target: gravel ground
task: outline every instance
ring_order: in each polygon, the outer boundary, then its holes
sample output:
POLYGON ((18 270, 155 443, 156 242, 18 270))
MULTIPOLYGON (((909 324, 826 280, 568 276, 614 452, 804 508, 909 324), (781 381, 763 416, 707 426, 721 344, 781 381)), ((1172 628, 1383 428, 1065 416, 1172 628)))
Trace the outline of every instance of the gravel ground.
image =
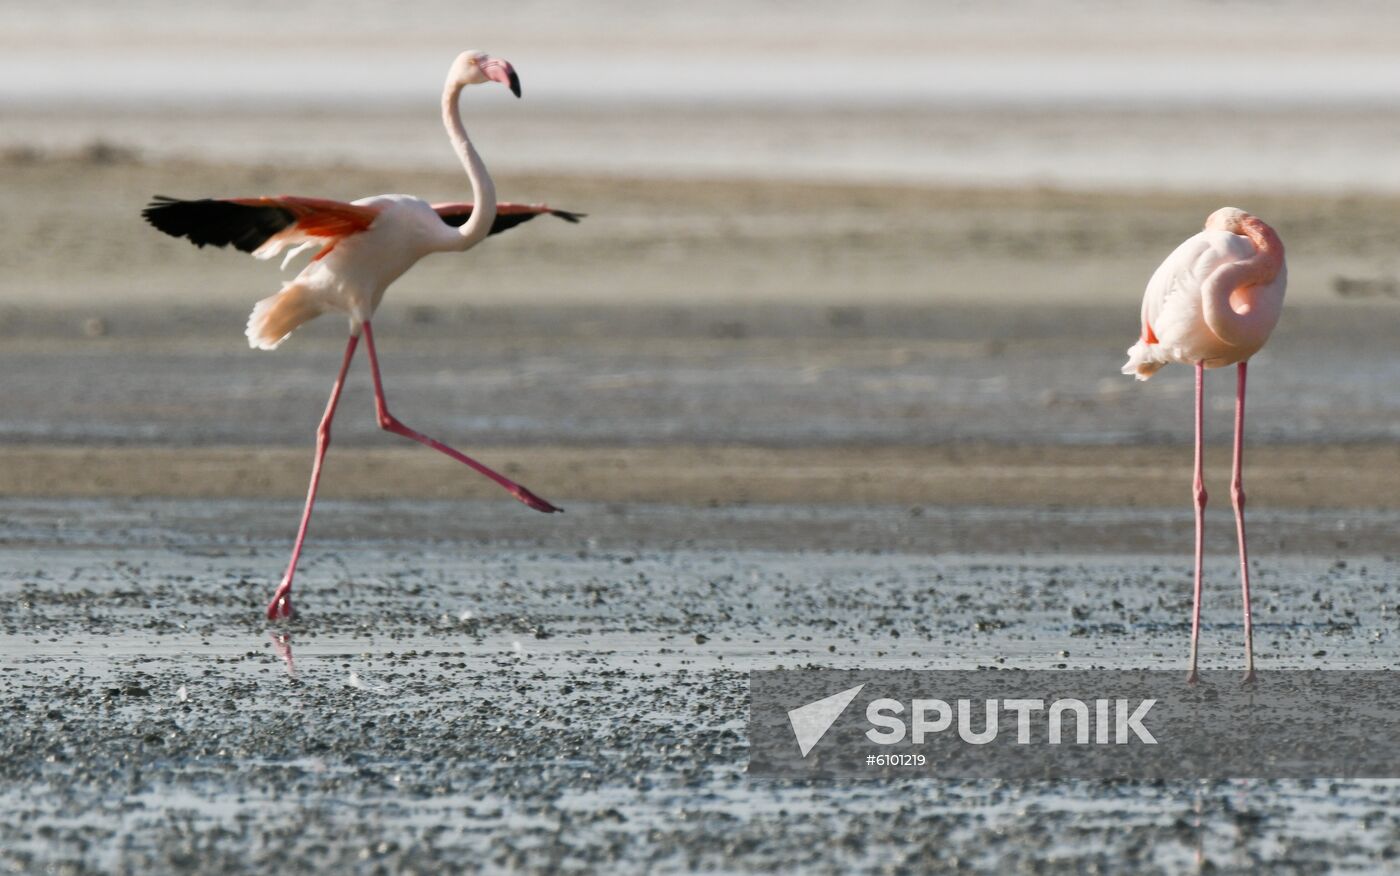
MULTIPOLYGON (((1398 865, 1400 783, 1386 782, 1057 783, 935 782, 800 784, 746 778, 747 670, 761 668, 1179 667, 1187 637, 1188 515, 1067 511, 749 508, 571 507, 568 515, 597 525, 529 528, 522 539, 501 503, 329 503, 302 568, 299 621, 270 628, 259 613, 285 549, 293 503, 63 500, 0 503, 0 715, 0 864, 18 872, 431 872, 444 870, 826 872, 1375 872, 1398 865), (934 534, 960 525, 996 529, 1005 544, 1025 534, 1033 554, 954 553, 934 534)), ((1373 557, 1258 554, 1256 619, 1260 667, 1390 668, 1399 656, 1395 545, 1378 536, 1373 557)), ((1210 556, 1205 665, 1236 666, 1239 630, 1228 549, 1210 556)), ((1308 530, 1301 516, 1259 514, 1255 532, 1308 530)), ((1362 522, 1393 533, 1395 521, 1380 513, 1362 522)))

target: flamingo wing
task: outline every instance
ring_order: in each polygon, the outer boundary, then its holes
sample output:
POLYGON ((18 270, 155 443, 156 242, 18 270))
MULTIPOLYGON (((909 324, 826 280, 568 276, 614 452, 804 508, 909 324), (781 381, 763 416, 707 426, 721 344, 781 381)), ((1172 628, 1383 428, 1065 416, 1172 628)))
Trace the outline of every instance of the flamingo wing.
POLYGON ((184 200, 157 195, 142 212, 143 217, 157 229, 171 236, 186 238, 199 247, 210 245, 221 247, 230 245, 261 258, 272 258, 290 244, 318 245, 329 248, 345 237, 368 229, 379 214, 379 208, 324 199, 289 196, 184 200))
POLYGON ((1225 265, 1252 257, 1254 249, 1248 238, 1218 230, 1207 230, 1187 239, 1162 263, 1149 281, 1143 301, 1142 320, 1144 335, 1154 336, 1150 343, 1173 344, 1196 331, 1202 309, 1201 296, 1204 284, 1214 271, 1225 265))
MULTIPOLYGON (((530 204, 498 203, 496 216, 489 234, 498 234, 530 220, 539 215, 552 215, 570 223, 578 223, 586 214, 551 208, 543 204, 530 204)), ((434 209, 446 224, 455 227, 461 227, 470 217, 475 206, 470 203, 444 203, 432 205, 434 209)))

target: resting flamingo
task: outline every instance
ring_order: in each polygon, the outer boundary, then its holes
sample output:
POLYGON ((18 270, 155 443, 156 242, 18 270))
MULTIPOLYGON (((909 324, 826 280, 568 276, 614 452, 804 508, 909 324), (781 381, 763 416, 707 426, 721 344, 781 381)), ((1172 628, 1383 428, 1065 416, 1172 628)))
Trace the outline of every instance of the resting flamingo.
POLYGON ((1248 359, 1265 345, 1281 314, 1286 284, 1284 248, 1276 232, 1260 219, 1238 208, 1218 209, 1207 218, 1204 230, 1185 241, 1161 264, 1148 282, 1141 309, 1141 339, 1128 350, 1128 360, 1121 371, 1145 381, 1167 363, 1178 362, 1195 366, 1195 529, 1194 590, 1189 681, 1196 682, 1202 590, 1203 524, 1207 495, 1203 481, 1202 452, 1203 370, 1237 364, 1237 385, 1231 492, 1236 521, 1241 573, 1246 681, 1254 678, 1248 556, 1244 515, 1245 497, 1242 482, 1242 440, 1248 359))
POLYGON ((297 327, 327 311, 345 312, 349 319, 349 340, 319 428, 307 497, 287 569, 267 608, 269 620, 293 616, 292 583, 314 506, 323 462, 330 442, 331 424, 351 361, 362 333, 370 363, 379 427, 429 446, 487 476, 529 507, 547 513, 563 510, 455 449, 406 426, 388 411, 370 321, 387 287, 423 257, 432 253, 466 251, 489 236, 546 213, 574 223, 583 215, 539 205, 497 204, 493 182, 467 134, 457 104, 465 86, 493 81, 506 85, 518 98, 521 93, 518 75, 507 61, 470 50, 459 55, 450 68, 442 96, 442 113, 448 136, 463 165, 472 188, 473 203, 432 204, 408 195, 377 195, 350 202, 291 196, 187 200, 156 197, 142 213, 159 231, 203 245, 229 246, 267 260, 291 246, 282 267, 302 250, 319 249, 311 262, 276 294, 256 303, 245 330, 252 348, 270 350, 281 344, 297 327))

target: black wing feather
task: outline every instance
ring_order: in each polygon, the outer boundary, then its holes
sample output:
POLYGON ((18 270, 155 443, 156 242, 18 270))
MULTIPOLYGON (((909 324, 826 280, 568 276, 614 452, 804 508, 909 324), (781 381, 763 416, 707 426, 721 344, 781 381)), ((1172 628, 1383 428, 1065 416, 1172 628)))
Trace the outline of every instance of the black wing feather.
MULTIPOLYGON (((497 214, 488 236, 500 233, 515 227, 536 217, 539 213, 531 213, 522 212, 509 214, 497 214)), ((465 224, 473 212, 469 209, 462 212, 442 217, 442 221, 452 227, 459 227, 465 224)), ((577 224, 586 214, 556 209, 547 212, 571 224, 577 224)))
POLYGON ((230 245, 243 252, 251 253, 271 237, 295 223, 296 217, 291 210, 273 205, 252 206, 214 199, 183 200, 157 195, 142 212, 142 216, 155 228, 173 237, 184 237, 201 248, 207 245, 222 247, 230 245))
POLYGON ((578 224, 581 218, 585 218, 587 214, 557 209, 551 209, 550 214, 571 224, 578 224))

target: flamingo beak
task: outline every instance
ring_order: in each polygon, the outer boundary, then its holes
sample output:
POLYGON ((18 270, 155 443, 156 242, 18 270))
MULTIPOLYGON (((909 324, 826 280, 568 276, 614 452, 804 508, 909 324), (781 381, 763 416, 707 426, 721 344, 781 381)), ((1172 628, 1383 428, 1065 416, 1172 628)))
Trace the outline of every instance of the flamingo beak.
POLYGON ((500 59, 490 58, 483 62, 480 67, 481 71, 491 80, 506 85, 517 98, 521 97, 521 88, 519 78, 512 65, 508 62, 500 59))

